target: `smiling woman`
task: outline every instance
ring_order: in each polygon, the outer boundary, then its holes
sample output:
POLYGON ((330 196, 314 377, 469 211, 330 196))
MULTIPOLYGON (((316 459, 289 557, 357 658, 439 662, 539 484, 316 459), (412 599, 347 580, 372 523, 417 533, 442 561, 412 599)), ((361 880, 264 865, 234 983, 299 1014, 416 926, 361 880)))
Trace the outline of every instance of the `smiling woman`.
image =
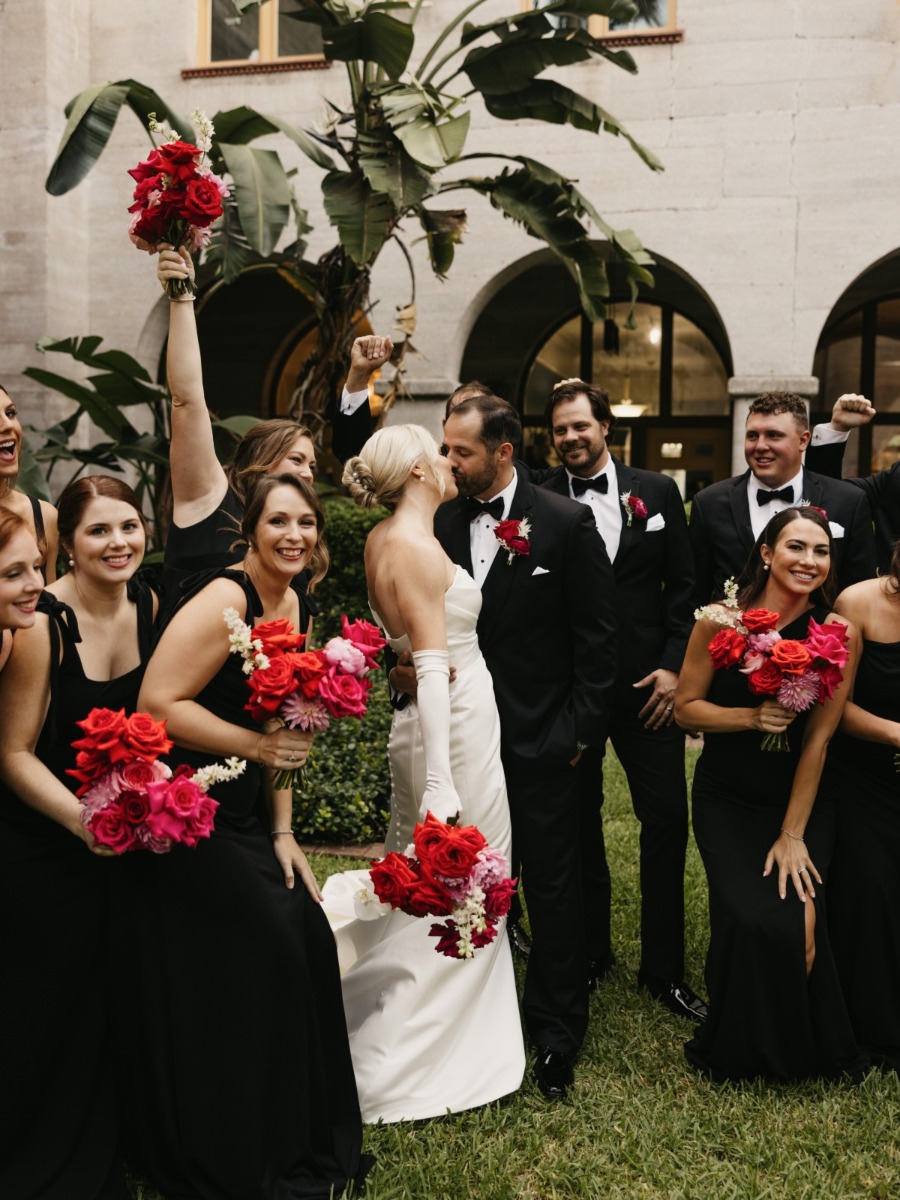
POLYGON ((128 1200, 120 1153, 109 1022, 107 941, 115 863, 99 860, 113 853, 97 846, 83 823, 69 768, 76 764, 71 743, 82 733, 76 724, 93 708, 134 710, 151 639, 155 597, 134 578, 144 551, 144 531, 134 492, 118 479, 95 475, 70 484, 59 499, 60 530, 71 570, 46 590, 32 612, 38 587, 35 541, 18 516, 0 517, 0 625, 17 611, 19 622, 8 664, 0 675, 0 700, 5 718, 0 760, 0 910, 9 916, 3 935, 8 978, 0 996, 0 1024, 16 1034, 7 1040, 0 1090, 0 1195, 38 1195, 69 1200, 128 1200), (89 1015, 91 1034, 85 1038, 59 1010, 60 979, 78 997, 79 1010, 89 1015), (6 523, 18 522, 18 532, 3 546, 6 523))
POLYGON ((29 497, 14 489, 20 466, 20 452, 23 434, 17 408, 4 387, 0 383, 0 506, 19 515, 32 530, 44 556, 44 576, 49 581, 56 579, 57 540, 56 509, 47 502, 29 497))

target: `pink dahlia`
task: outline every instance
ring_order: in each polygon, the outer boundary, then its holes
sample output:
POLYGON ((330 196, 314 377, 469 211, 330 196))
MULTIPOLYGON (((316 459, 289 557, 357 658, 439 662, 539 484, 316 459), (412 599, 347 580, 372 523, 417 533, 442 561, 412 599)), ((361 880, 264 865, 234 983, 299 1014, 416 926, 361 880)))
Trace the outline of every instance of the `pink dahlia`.
POLYGON ((802 712, 807 710, 819 699, 821 692, 821 681, 818 674, 812 670, 808 670, 798 675, 785 674, 776 696, 777 701, 785 708, 794 712, 802 712))
POLYGON ((330 724, 330 716, 318 699, 305 697, 299 689, 286 699, 282 705, 279 714, 290 728, 298 728, 310 732, 324 732, 330 724))

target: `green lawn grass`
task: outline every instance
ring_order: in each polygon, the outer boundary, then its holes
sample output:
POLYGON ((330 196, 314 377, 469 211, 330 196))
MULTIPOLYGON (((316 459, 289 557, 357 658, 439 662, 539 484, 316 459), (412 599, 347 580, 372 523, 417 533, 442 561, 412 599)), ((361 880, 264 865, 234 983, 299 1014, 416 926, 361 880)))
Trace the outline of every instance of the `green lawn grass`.
MULTIPOLYGON (((639 901, 637 827, 620 767, 609 757, 605 830, 614 890, 613 937, 617 966, 592 999, 590 1027, 569 1102, 547 1105, 528 1078, 518 1094, 505 1102, 435 1121, 367 1128, 366 1148, 378 1157, 366 1191, 367 1200, 631 1200, 843 1200, 900 1198, 900 1156, 893 1131, 900 1125, 900 1083, 895 1075, 872 1072, 861 1086, 815 1083, 791 1087, 754 1084, 716 1086, 697 1076, 683 1061, 682 1044, 692 1027, 635 989, 639 951, 639 901)), ((687 878, 687 979, 701 992, 706 933, 705 879, 695 846, 689 846, 687 878)), ((311 861, 320 881, 335 871, 360 864, 317 855, 311 861)), ((152 1191, 136 1188, 136 1200, 159 1200, 152 1191)))

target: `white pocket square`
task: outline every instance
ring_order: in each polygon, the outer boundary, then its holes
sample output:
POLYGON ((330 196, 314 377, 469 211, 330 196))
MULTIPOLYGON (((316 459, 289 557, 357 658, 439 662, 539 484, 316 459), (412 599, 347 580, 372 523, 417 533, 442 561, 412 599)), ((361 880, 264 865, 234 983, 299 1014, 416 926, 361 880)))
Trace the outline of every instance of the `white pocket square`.
POLYGON ((833 538, 837 539, 843 537, 845 533, 844 527, 838 523, 830 520, 828 523, 833 538))
POLYGON ((646 527, 646 532, 654 532, 664 529, 666 523, 662 514, 657 513, 650 517, 647 522, 646 527))
POLYGON ((536 576, 550 573, 547 569, 540 566, 536 566, 532 572, 532 576, 536 576))

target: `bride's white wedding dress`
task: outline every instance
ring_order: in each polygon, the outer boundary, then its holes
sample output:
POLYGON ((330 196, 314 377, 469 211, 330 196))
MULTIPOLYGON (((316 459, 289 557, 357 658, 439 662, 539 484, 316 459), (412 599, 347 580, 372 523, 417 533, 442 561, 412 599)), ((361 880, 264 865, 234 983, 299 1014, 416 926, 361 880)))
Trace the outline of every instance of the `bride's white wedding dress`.
MULTIPOLYGON (((365 1122, 423 1119, 482 1105, 519 1089, 526 1060, 505 919, 495 940, 468 960, 455 960, 436 953, 437 939, 428 935, 434 917, 418 919, 396 911, 375 920, 357 920, 353 898, 365 881, 368 872, 354 871, 330 877, 324 888, 324 907, 338 941, 344 1003, 362 1114, 365 1122)), ((459 566, 444 598, 449 656, 457 676, 450 688, 451 710, 450 756, 453 782, 462 804, 460 823, 477 825, 490 844, 509 856, 511 846, 508 804, 500 756, 500 731, 492 683, 477 642, 476 624, 481 605, 481 590, 459 566)), ((384 850, 402 852, 411 842, 425 784, 425 764, 416 703, 395 713, 389 744, 392 791, 392 813, 384 850)), ((387 640, 398 654, 410 647, 406 637, 387 640)))

